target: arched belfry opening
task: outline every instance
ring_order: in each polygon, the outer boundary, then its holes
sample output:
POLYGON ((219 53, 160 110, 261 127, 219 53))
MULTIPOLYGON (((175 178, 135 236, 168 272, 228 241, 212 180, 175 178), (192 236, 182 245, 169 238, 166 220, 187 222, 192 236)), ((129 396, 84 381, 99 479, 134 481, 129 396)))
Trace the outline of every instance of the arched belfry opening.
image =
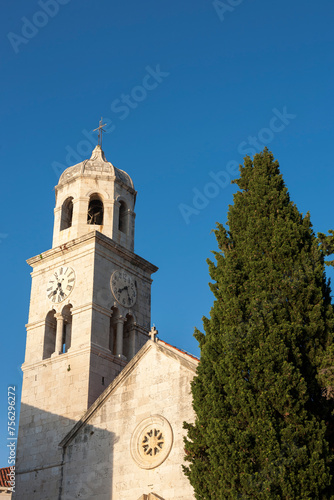
POLYGON ((94 225, 102 225, 103 223, 104 209, 103 202, 100 196, 96 193, 95 193, 90 196, 87 214, 87 224, 94 225))
POLYGON ((123 232, 123 233, 127 234, 128 230, 128 211, 126 203, 124 201, 120 201, 119 212, 119 222, 118 227, 119 231, 123 232))
POLYGON ((73 208, 73 197, 68 197, 64 202, 61 209, 61 218, 60 229, 61 231, 68 228, 72 226, 73 208))
POLYGON ((127 314, 125 318, 121 316, 117 307, 112 307, 112 314, 110 320, 109 347, 112 354, 125 360, 129 361, 135 354, 135 342, 136 338, 135 329, 135 322, 133 317, 131 314, 127 314))
POLYGON ((43 359, 49 358, 53 355, 59 355, 67 352, 71 346, 72 328, 72 316, 71 311, 72 305, 70 304, 64 307, 61 313, 57 313, 53 310, 49 311, 45 320, 43 348, 43 359))
POLYGON ((43 359, 50 358, 55 351, 56 341, 56 336, 57 322, 55 314, 56 314, 54 310, 48 311, 45 321, 44 335, 43 352, 43 359))

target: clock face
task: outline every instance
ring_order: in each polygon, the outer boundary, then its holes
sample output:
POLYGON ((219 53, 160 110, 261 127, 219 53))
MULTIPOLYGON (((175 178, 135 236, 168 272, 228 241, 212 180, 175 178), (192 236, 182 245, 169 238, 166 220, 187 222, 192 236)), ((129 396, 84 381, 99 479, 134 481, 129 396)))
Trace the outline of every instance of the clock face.
POLYGON ((129 308, 135 304, 137 296, 137 287, 134 278, 125 271, 117 270, 112 274, 111 279, 111 289, 114 296, 119 303, 123 306, 129 308))
POLYGON ((54 303, 59 303, 66 299, 69 295, 74 287, 75 281, 75 274, 74 270, 70 267, 62 266, 57 269, 53 274, 48 283, 47 288, 47 296, 50 301, 54 303))

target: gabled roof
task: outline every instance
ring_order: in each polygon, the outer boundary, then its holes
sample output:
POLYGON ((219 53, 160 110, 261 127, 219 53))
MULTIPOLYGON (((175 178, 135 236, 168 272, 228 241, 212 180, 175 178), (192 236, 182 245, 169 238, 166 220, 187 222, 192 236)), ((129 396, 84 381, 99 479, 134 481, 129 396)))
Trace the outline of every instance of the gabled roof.
POLYGON ((165 355, 176 360, 191 371, 195 373, 199 362, 198 358, 195 357, 186 352, 176 348, 165 342, 157 339, 155 342, 149 340, 124 368, 99 397, 84 414, 81 418, 64 438, 58 446, 65 447, 69 444, 79 431, 90 419, 106 401, 115 390, 122 384, 123 384, 140 362, 143 357, 152 349, 156 349, 165 355))

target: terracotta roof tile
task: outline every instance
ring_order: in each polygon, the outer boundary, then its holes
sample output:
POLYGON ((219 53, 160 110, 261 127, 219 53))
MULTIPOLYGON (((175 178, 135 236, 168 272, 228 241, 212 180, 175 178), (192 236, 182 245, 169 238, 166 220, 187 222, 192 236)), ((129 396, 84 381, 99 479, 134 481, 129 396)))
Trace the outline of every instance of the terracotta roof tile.
POLYGON ((8 483, 10 480, 9 476, 10 468, 8 467, 4 468, 1 468, 0 471, 0 487, 4 488, 8 488, 8 483))
POLYGON ((176 347, 164 341, 159 339, 159 343, 162 343, 184 354, 197 361, 199 361, 199 358, 198 358, 184 350, 176 347))

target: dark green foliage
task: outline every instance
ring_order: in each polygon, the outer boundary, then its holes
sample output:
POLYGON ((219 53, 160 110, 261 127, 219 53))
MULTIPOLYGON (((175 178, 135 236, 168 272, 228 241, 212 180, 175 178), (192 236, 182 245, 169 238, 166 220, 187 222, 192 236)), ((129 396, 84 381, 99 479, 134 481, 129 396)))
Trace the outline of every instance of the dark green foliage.
MULTIPOLYGON (((321 244, 321 247, 325 255, 330 255, 334 253, 334 232, 333 230, 329 230, 329 235, 325 235, 322 233, 318 233, 318 238, 321 244)), ((327 265, 334 266, 334 260, 330 261, 324 263, 327 265)))
POLYGON ((290 199, 276 161, 270 152, 265 150, 251 160, 248 156, 240 170, 240 178, 236 182, 240 189, 234 196, 234 205, 229 207, 228 231, 219 223, 215 232, 220 252, 215 252, 216 263, 208 261, 215 301, 209 319, 204 318, 205 334, 194 332, 201 349, 201 359, 197 375, 192 383, 193 404, 196 415, 195 425, 184 423, 189 435, 185 442, 187 466, 185 472, 194 488, 197 499, 329 499, 334 492, 332 455, 333 451, 331 385, 334 380, 333 313, 329 285, 324 274, 324 256, 330 253, 334 237, 322 235, 315 238, 308 213, 304 218, 290 199))

